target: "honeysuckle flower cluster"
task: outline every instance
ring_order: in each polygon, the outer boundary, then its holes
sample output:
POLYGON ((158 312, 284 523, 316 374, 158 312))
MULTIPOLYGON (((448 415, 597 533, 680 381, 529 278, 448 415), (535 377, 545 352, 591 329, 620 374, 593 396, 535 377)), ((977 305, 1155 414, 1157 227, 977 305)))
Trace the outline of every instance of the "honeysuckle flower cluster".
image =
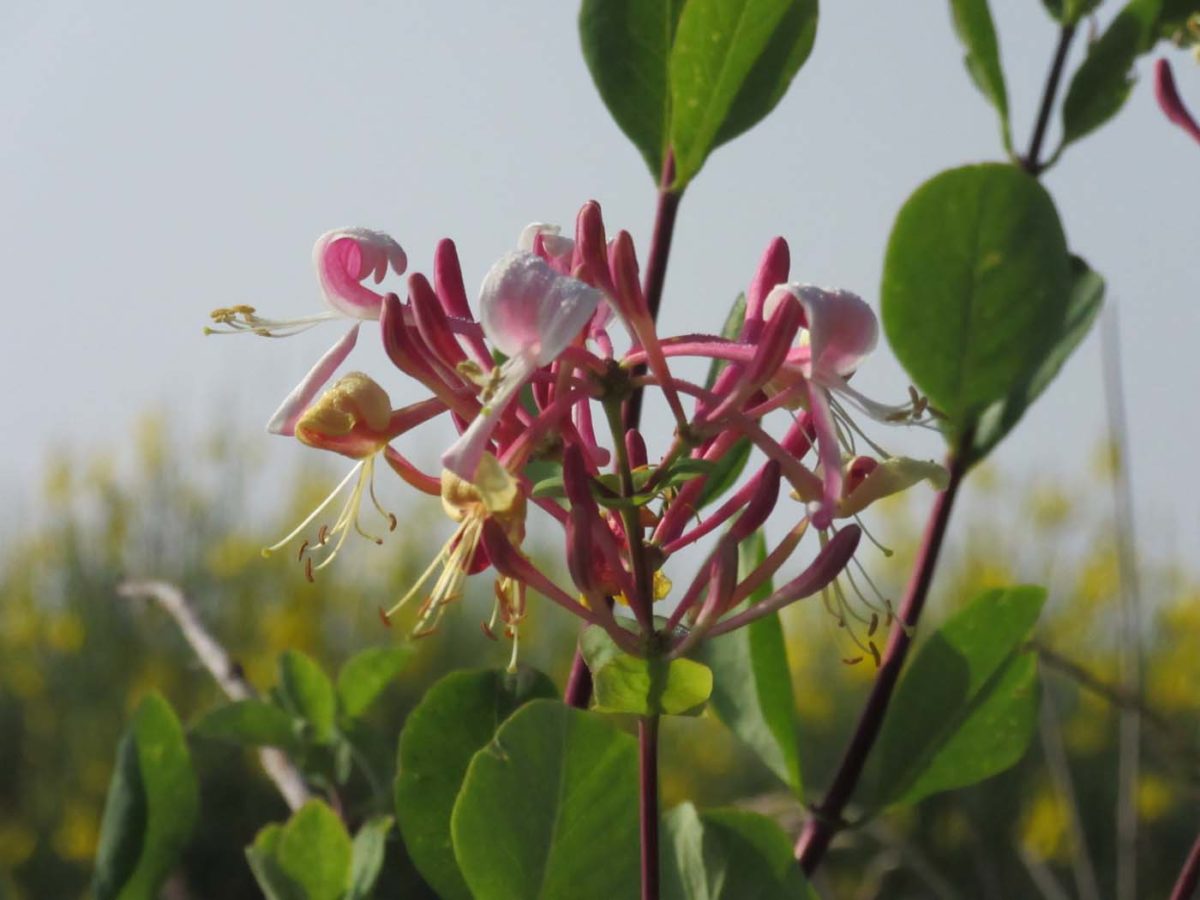
POLYGON ((492 570, 495 600, 486 633, 511 639, 514 666, 530 589, 606 632, 628 652, 682 655, 704 637, 722 634, 807 596, 819 595, 856 649, 847 661, 878 656, 873 634, 892 612, 853 558, 863 530, 856 518, 871 502, 925 480, 940 484, 945 472, 934 463, 889 456, 863 435, 851 412, 882 422, 926 424, 934 413, 914 391, 903 405, 883 405, 857 391, 851 377, 878 342, 878 323, 868 304, 851 292, 791 282, 788 244, 780 237, 769 244, 745 293, 745 314, 736 335, 660 335, 641 289, 638 261, 628 232, 607 239, 599 205, 589 202, 577 216, 574 239, 536 223, 488 271, 472 311, 454 243, 443 239, 433 254, 432 276, 409 274, 404 295, 374 290, 388 274, 405 274, 408 258, 392 237, 366 229, 335 230, 318 239, 313 257, 328 311, 288 320, 263 318, 249 305, 215 310, 211 332, 286 336, 338 317, 353 323, 292 391, 269 422, 270 431, 349 458, 354 465, 338 488, 268 553, 293 545, 309 577, 332 562, 352 532, 379 544, 398 521, 377 499, 374 484, 380 460, 414 491, 439 498, 450 521, 444 546, 403 596, 382 605, 384 621, 415 605, 415 635, 432 632, 472 575, 492 570), (396 410, 381 385, 360 371, 334 377, 355 348, 364 322, 373 324, 393 365, 429 393, 426 398, 396 410), (652 455, 641 430, 622 430, 622 406, 636 390, 660 395, 674 422, 673 436, 661 453, 652 455), (569 585, 541 570, 523 551, 527 513, 535 510, 561 528, 569 585), (442 414, 450 417, 460 436, 440 454, 440 471, 429 471, 393 446, 399 437, 442 414), (752 571, 738 573, 738 548, 771 518, 784 521, 783 535, 752 571), (670 558, 712 536, 693 576, 674 586, 663 570, 670 558), (680 358, 708 360, 714 373, 704 385, 679 376, 671 367, 680 358), (740 480, 720 491, 747 442, 759 462, 740 480), (780 577, 811 530, 813 547, 799 573, 780 577), (674 601, 665 625, 653 615, 655 601, 674 601), (768 579, 780 585, 762 600, 746 602, 768 579), (363 506, 370 499, 373 524, 364 524, 363 506), (345 495, 337 515, 326 513, 345 495))

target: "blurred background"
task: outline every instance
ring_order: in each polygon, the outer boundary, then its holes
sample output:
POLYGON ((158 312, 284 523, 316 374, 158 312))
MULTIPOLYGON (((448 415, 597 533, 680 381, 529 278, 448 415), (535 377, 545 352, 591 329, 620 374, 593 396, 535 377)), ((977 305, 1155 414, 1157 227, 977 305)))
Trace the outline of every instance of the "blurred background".
MULTIPOLYGON (((470 287, 532 219, 569 224, 584 199, 600 200, 610 229, 630 229, 644 256, 653 209, 653 180, 600 104, 578 51, 574 4, 210 3, 201 7, 9 0, 0 11, 0 197, 0 266, 8 275, 0 349, 7 384, 0 494, 0 894, 30 898, 83 895, 117 738, 129 708, 156 687, 189 719, 219 698, 159 610, 116 597, 114 586, 128 576, 177 581, 257 685, 268 688, 280 649, 302 648, 332 666, 360 647, 401 638, 380 628, 375 610, 421 569, 443 524, 438 508, 383 490, 405 524, 384 550, 356 546, 314 586, 294 566, 258 555, 325 495, 339 473, 321 454, 264 433, 261 424, 334 336, 334 325, 282 341, 202 336, 209 309, 245 302, 280 318, 316 312, 321 302, 308 257, 313 240, 328 228, 358 224, 388 231, 408 250, 411 270, 426 270, 438 238, 456 239, 470 287)), ((1193 344, 1200 338, 1195 272, 1200 150, 1162 118, 1144 81, 1115 122, 1069 150, 1048 177, 1072 248, 1108 279, 1108 313, 1117 319, 1131 453, 1113 456, 1102 381, 1117 363, 1094 334, 969 489, 936 590, 942 612, 987 585, 1033 580, 1052 588, 1041 640, 1109 685, 1115 681, 1119 594, 1111 481, 1120 468, 1133 482, 1145 621, 1147 723, 1139 795, 1143 890, 1161 895, 1196 828, 1200 597, 1192 551, 1200 540, 1200 506, 1190 473, 1199 436, 1193 344)), ((854 289, 876 305, 884 245, 897 209, 918 183, 948 166, 1001 157, 993 113, 966 78, 945 3, 879 4, 826 2, 813 55, 774 114, 748 135, 716 152, 683 201, 664 303, 664 331, 716 330, 770 236, 791 241, 794 279, 854 289)), ((1087 898, 1087 868, 1108 897, 1115 843, 1116 702, 1058 665, 1043 680, 1052 714, 1022 767, 996 780, 855 833, 828 871, 837 896, 1035 896, 1038 873, 1087 898)), ((206 821, 180 882, 195 896, 254 896, 240 848, 284 808, 240 752, 200 748, 206 821)), ((843 665, 824 616, 800 609, 788 621, 808 785, 821 786, 871 671, 843 665)), ((666 734, 667 801, 750 802, 798 823, 764 770, 711 720, 672 722, 666 734)), ((1057 32, 1037 2, 994 4, 1018 147, 1027 141, 1057 32)), ((427 684, 454 665, 504 665, 508 649, 481 640, 482 596, 432 640, 377 714, 393 732, 427 684)), ((868 523, 896 555, 863 558, 889 591, 898 591, 930 495, 923 491, 880 510, 868 523)), ((526 660, 563 679, 574 626, 538 609, 526 660)), ((870 396, 903 398, 906 380, 883 350, 856 381, 870 396)), ((365 340, 354 363, 378 377, 397 405, 418 397, 365 340)), ((894 452, 937 456, 934 436, 893 432, 880 436, 894 452)), ((1200 68, 1178 53, 1179 89, 1200 106, 1200 68)), ((435 432, 410 452, 428 462, 443 436, 435 432)))

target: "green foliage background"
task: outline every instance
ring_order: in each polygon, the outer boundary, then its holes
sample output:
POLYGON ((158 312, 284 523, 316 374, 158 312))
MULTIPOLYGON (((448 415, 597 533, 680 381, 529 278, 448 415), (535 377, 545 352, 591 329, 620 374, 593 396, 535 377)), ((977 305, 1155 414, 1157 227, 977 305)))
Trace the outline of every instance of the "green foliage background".
MULTIPOLYGON (((326 470, 298 469, 269 515, 247 521, 247 498, 262 473, 246 443, 222 430, 202 441, 174 441, 161 418, 149 417, 123 454, 59 458, 50 464, 35 518, 0 549, 0 883, 12 898, 84 897, 118 738, 136 704, 151 688, 163 692, 187 723, 222 699, 165 615, 152 605, 120 599, 114 589, 127 576, 155 576, 178 582, 260 691, 273 685, 278 654, 288 648, 311 653, 331 671, 357 649, 403 640, 403 624, 384 630, 375 613, 435 550, 416 535, 440 534, 436 504, 413 505, 408 524, 381 551, 360 543, 312 584, 283 556, 262 560, 258 549, 322 497, 332 477, 326 470)), ((1050 598, 1037 638, 1110 683, 1116 680, 1118 585, 1108 490, 1115 459, 1105 447, 1074 484, 1013 481, 985 467, 973 478, 956 537, 936 582, 935 619, 987 587, 1032 581, 1050 586, 1050 598)), ((995 779, 892 814, 846 835, 825 876, 838 896, 962 896, 991 884, 1000 896, 1025 896, 1032 890, 1026 865, 1045 865, 1067 885, 1079 844, 1071 828, 1071 806, 1049 774, 1038 739, 1020 766, 995 779)), ((1200 585, 1182 565, 1145 561, 1147 692, 1156 719, 1144 725, 1144 764, 1137 797, 1142 818, 1141 889, 1148 896, 1163 894, 1188 843, 1200 780, 1200 660, 1188 650, 1200 640, 1200 585)), ((201 779, 201 824, 174 879, 188 896, 255 896, 243 849, 266 822, 284 820, 287 811, 249 753, 194 739, 191 747, 201 779)), ((813 791, 825 783, 872 673, 869 662, 847 667, 848 645, 816 602, 784 617, 807 786, 813 791)), ((803 810, 763 764, 708 714, 698 719, 670 718, 663 729, 663 809, 688 800, 703 808, 730 802, 771 814, 794 832, 803 810)), ((1043 669, 1043 687, 1057 712, 1089 854, 1103 884, 1112 876, 1117 718, 1113 705, 1054 669, 1043 669)), ((488 609, 482 596, 450 617, 440 634, 420 643, 418 657, 369 715, 381 734, 394 735, 428 685, 454 667, 505 664, 508 647, 488 643, 477 628, 488 609)), ((861 554, 879 584, 893 597, 908 569, 929 493, 881 505, 869 524, 895 555, 861 554)), ((574 624, 535 599, 522 657, 562 682, 575 633, 574 624)), ((418 877, 399 864, 379 896, 423 896, 418 877)), ((395 744, 365 746, 373 764, 391 779, 395 744)), ((366 816, 365 786, 352 783, 350 817, 366 816)))

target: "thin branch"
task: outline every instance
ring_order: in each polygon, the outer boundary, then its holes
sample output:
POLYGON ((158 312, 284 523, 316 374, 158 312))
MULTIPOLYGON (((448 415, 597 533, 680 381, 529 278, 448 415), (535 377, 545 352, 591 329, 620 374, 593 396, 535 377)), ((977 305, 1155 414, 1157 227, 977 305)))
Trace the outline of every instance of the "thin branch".
POLYGON ((641 859, 641 900, 659 900, 660 879, 659 866, 659 812, 658 789, 658 739, 659 717, 655 715, 641 717, 638 722, 639 766, 639 811, 641 859))
POLYGON ((1043 144, 1069 47, 1076 29, 1074 24, 1063 25, 1060 33, 1059 40, 1044 89, 1038 116, 1027 155, 1020 161, 1023 169, 1034 176, 1039 175, 1046 166, 1041 162, 1040 157, 1043 144))
POLYGON ((1193 900, 1197 888, 1200 883, 1200 835, 1198 835, 1181 870, 1177 881, 1170 896, 1170 900, 1193 900))
POLYGON ((1043 691, 1040 712, 1043 753, 1051 779, 1068 811, 1068 823, 1071 840, 1072 869, 1078 896, 1084 900, 1101 900, 1095 869, 1089 851, 1077 798, 1062 737, 1057 709, 1051 689, 1043 691))
MULTIPOLYGON (((1118 565, 1121 589, 1121 624, 1119 637, 1121 682, 1125 693, 1136 698, 1141 694, 1142 651, 1141 644, 1142 596, 1137 564, 1135 522, 1130 471, 1128 431, 1123 392, 1117 309, 1110 305, 1102 324, 1102 352, 1106 406, 1111 446, 1116 455, 1112 484, 1114 499, 1118 565)), ((1140 765, 1141 714, 1138 703, 1121 706, 1119 728, 1116 900, 1136 900, 1138 821, 1136 794, 1140 765)))
MULTIPOLYGON (((240 667, 204 626, 181 589, 174 585, 163 581, 126 581, 117 587, 117 594, 125 598, 154 600, 173 619, 190 647, 226 695, 234 701, 256 698, 256 692, 245 678, 240 667)), ((298 810, 311 796, 300 773, 283 752, 273 748, 260 748, 259 753, 260 763, 268 777, 275 785, 291 810, 298 810)))
POLYGON ((795 856, 805 874, 810 876, 820 864, 835 834, 842 826, 843 813, 855 790, 870 752, 881 728, 929 591, 955 499, 968 467, 967 456, 974 436, 969 429, 962 437, 948 462, 949 476, 947 487, 936 498, 907 590, 898 615, 899 621, 892 631, 876 679, 830 788, 805 825, 795 847, 795 856))
POLYGON ((1059 883, 1045 863, 1031 854, 1019 843, 1016 847, 1017 854, 1027 871, 1031 879, 1045 900, 1071 900, 1070 896, 1059 883))

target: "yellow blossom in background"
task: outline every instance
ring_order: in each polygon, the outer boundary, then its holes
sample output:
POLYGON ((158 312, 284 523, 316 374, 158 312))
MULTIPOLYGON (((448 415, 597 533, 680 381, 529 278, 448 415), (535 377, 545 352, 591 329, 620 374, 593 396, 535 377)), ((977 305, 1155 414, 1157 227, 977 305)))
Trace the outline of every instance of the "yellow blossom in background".
POLYGON ((1055 792, 1044 787, 1037 791, 1027 804, 1019 828, 1019 839, 1023 847, 1035 858, 1050 861, 1064 861, 1069 857, 1070 843, 1067 829, 1069 820, 1068 810, 1055 792))

